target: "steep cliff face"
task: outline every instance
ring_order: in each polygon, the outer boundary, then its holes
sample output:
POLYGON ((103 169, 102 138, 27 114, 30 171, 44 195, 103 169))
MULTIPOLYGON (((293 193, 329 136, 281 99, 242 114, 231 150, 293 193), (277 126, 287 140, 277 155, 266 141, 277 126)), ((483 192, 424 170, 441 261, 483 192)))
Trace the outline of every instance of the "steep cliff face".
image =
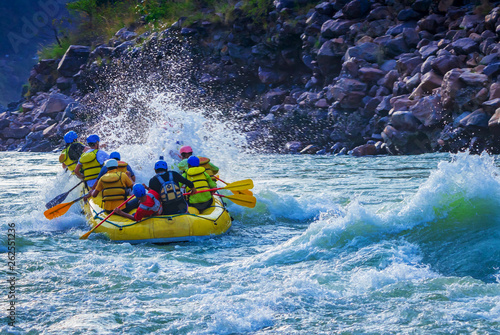
POLYGON ((61 60, 42 60, 33 69, 30 78, 30 98, 0 115, 2 149, 47 150, 58 144, 63 134, 70 129, 84 130, 92 122, 99 122, 99 112, 110 100, 98 99, 120 80, 126 89, 133 89, 133 82, 146 82, 157 91, 162 89, 180 92, 179 104, 217 106, 223 117, 237 121, 253 146, 273 152, 344 153, 351 151, 352 155, 395 154, 414 154, 433 151, 458 151, 462 150, 499 152, 500 85, 497 81, 500 73, 500 8, 497 3, 487 2, 478 5, 464 1, 337 0, 328 2, 278 0, 258 14, 251 15, 237 3, 227 17, 210 21, 194 21, 183 18, 167 29, 138 35, 135 27, 121 29, 108 43, 97 47, 71 46, 61 60), (22 106, 23 113, 15 111, 22 106))

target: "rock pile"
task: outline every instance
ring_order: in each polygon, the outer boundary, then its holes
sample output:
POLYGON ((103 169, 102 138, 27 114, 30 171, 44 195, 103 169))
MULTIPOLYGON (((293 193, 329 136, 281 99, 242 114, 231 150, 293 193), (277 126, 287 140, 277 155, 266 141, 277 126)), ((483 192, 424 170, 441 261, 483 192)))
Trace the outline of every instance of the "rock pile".
POLYGON ((192 81, 198 92, 232 102, 224 116, 238 120, 253 145, 269 151, 299 153, 349 153, 356 156, 382 154, 414 154, 436 151, 487 150, 493 153, 500 153, 500 7, 498 3, 484 2, 478 6, 474 1, 432 0, 335 0, 320 2, 301 0, 275 0, 262 16, 249 16, 238 3, 224 20, 189 22, 183 19, 161 32, 138 35, 131 29, 121 29, 111 41, 92 50, 83 46, 71 46, 62 60, 41 60, 31 73, 29 98, 0 115, 1 149, 45 150, 57 143, 66 130, 82 128, 86 117, 77 101, 85 101, 85 96, 105 87, 106 69, 124 59, 138 59, 153 67, 151 72, 162 76, 166 69, 158 64, 168 57, 172 45, 189 44, 190 59, 194 62, 192 81))

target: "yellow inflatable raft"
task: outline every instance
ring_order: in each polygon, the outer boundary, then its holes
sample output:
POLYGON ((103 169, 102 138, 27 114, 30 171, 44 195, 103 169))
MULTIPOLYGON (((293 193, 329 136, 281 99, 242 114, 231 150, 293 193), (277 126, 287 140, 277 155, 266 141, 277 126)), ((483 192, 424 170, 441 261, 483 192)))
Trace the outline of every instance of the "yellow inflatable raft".
MULTIPOLYGON (((166 243, 184 241, 191 241, 223 234, 227 232, 231 226, 231 218, 222 200, 214 196, 214 201, 211 207, 207 209, 200 214, 180 214, 168 216, 156 216, 147 218, 136 222, 126 218, 114 214, 95 230, 96 233, 103 233, 113 241, 135 243, 166 243)), ((87 218, 92 227, 101 222, 107 215, 99 205, 102 203, 100 195, 98 197, 89 199, 83 206, 84 211, 87 218)), ((135 213, 134 209, 131 214, 135 213)))

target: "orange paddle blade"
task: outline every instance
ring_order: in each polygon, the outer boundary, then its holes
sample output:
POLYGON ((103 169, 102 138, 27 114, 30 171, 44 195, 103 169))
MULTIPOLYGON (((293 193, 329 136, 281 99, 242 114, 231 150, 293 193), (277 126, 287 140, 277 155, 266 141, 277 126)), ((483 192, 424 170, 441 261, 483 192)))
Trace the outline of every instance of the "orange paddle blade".
POLYGON ((51 208, 50 208, 44 212, 44 216, 48 219, 51 220, 55 218, 59 217, 65 214, 74 203, 76 201, 72 201, 72 202, 65 203, 57 205, 51 208))

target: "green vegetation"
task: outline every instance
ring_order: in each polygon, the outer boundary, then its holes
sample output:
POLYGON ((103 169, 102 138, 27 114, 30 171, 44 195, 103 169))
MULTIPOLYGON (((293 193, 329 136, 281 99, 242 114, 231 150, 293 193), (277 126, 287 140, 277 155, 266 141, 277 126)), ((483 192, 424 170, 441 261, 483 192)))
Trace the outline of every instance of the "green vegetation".
POLYGON ((45 46, 40 50, 38 51, 38 55, 40 59, 55 59, 62 58, 62 57, 70 45, 72 44, 70 39, 68 38, 62 38, 59 45, 59 43, 55 43, 50 45, 45 46))

